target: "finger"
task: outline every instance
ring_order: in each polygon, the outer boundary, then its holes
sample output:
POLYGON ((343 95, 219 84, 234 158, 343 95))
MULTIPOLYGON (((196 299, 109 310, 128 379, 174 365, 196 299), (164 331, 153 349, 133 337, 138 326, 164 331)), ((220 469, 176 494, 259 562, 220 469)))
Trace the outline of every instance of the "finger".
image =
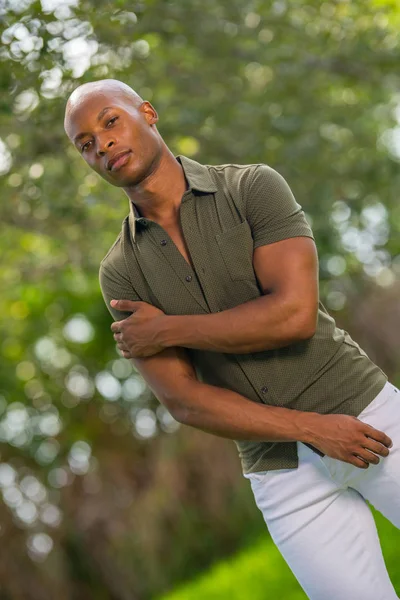
POLYGON ((123 322, 125 321, 116 321, 118 322, 113 322, 110 327, 112 332, 118 333, 120 332, 123 326, 123 322))
POLYGON ((384 445, 369 438, 367 438, 367 443, 363 446, 368 450, 385 457, 389 455, 389 449, 384 445))
POLYGON ((380 461, 379 457, 374 453, 368 450, 369 449, 362 448, 362 449, 358 451, 358 456, 367 462, 367 463, 378 464, 380 461))
POLYGON ((367 469, 369 466, 370 465, 356 455, 353 455, 352 459, 349 462, 355 466, 363 469, 367 469))
POLYGON ((142 302, 138 301, 134 301, 128 300, 121 299, 123 300, 111 300, 110 304, 112 307, 122 311, 129 311, 133 312, 138 309, 138 305, 142 302))
POLYGON ((130 352, 129 348, 122 342, 119 342, 117 345, 118 349, 120 349, 122 351, 130 352))
POLYGON ((125 358, 131 358, 131 355, 128 349, 124 348, 118 347, 118 350, 119 354, 125 358))
POLYGON ((367 425, 367 429, 366 430, 365 435, 383 444, 388 447, 392 447, 393 443, 390 437, 388 436, 383 432, 374 428, 374 427, 367 425))

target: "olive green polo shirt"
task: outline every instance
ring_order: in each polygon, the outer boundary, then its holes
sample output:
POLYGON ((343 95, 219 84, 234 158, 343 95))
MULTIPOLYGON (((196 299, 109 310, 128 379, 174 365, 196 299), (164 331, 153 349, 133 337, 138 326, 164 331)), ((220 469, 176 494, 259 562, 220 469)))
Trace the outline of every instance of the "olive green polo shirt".
MULTIPOLYGON (((314 237, 311 228, 284 178, 272 168, 264 164, 238 165, 204 165, 183 156, 179 156, 189 187, 182 197, 180 215, 183 232, 194 266, 189 265, 165 230, 157 223, 141 216, 131 201, 129 215, 123 220, 121 232, 101 263, 99 273, 101 290, 108 309, 116 321, 130 315, 110 307, 110 299, 140 300, 151 303, 170 315, 204 314, 227 310, 262 295, 252 264, 253 250, 259 246, 298 236, 314 237)), ((187 348, 199 380, 212 385, 233 390, 251 400, 269 405, 324 414, 339 413, 358 416, 384 386, 388 378, 369 358, 347 332, 337 326, 320 301, 316 333, 309 339, 280 348, 245 354, 232 354, 187 348)), ((244 473, 298 467, 297 442, 278 442, 236 441, 244 473)))

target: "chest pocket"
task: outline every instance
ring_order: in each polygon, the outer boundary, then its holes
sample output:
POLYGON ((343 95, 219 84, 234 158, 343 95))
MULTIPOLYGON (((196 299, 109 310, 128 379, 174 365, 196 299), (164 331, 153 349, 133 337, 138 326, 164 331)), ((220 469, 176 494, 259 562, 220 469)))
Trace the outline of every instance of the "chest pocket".
POLYGON ((255 275, 253 267, 253 240, 250 227, 247 221, 245 220, 239 224, 223 232, 216 235, 217 244, 227 270, 231 279, 235 281, 254 279, 255 275))

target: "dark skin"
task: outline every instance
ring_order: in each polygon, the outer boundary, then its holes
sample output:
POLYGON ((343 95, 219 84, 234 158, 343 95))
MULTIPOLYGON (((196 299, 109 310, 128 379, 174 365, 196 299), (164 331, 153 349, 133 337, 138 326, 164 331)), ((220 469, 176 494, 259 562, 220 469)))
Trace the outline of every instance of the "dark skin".
MULTIPOLYGON (((120 82, 108 80, 105 85, 87 84, 79 88, 70 98, 67 104, 64 126, 68 136, 89 166, 112 185, 122 188, 142 216, 156 221, 167 231, 188 263, 192 264, 190 256, 181 228, 179 217, 179 209, 183 193, 187 188, 187 183, 181 166, 164 142, 157 129, 158 114, 150 102, 144 101, 120 82), (125 164, 118 168, 110 168, 110 161, 121 153, 126 153, 125 164)), ((114 336, 124 357, 129 358, 151 355, 163 349, 160 344, 150 345, 135 354, 129 350, 128 340, 123 342, 119 328, 113 324, 114 336)), ((153 327, 158 324, 152 322, 153 317, 165 314, 161 310, 143 301, 140 305, 140 314, 141 322, 153 327)), ((150 339, 151 332, 147 331, 144 339, 150 339)), ((133 313, 134 308, 127 309, 133 313)))
POLYGON ((163 141, 156 127, 158 116, 156 111, 149 101, 143 101, 138 97, 128 95, 116 85, 92 86, 86 83, 90 88, 74 95, 68 101, 65 120, 65 129, 68 136, 89 166, 108 182, 117 187, 122 187, 129 199, 133 201, 140 214, 161 224, 177 224, 180 202, 187 185, 182 167, 163 141), (120 152, 128 152, 127 163, 116 170, 107 168, 108 161, 120 152), (111 108, 105 111, 106 106, 111 108), (82 137, 76 138, 86 132, 82 137))
MULTIPOLYGON (((233 392, 199 382, 185 348, 209 349, 222 352, 251 352, 280 347, 311 337, 314 333, 318 306, 318 266, 316 249, 312 239, 299 237, 256 248, 253 257, 254 271, 264 295, 222 313, 200 315, 170 316, 148 303, 120 299, 111 302, 118 310, 132 312, 129 317, 110 326, 122 356, 130 359, 160 400, 164 402, 177 420, 215 434, 232 439, 291 441, 308 441, 327 455, 363 468, 389 454, 390 437, 349 415, 323 415, 260 405, 233 392), (230 410, 234 401, 236 410, 230 410)), ((66 133, 89 166, 112 185, 122 188, 142 216, 155 221, 165 229, 187 262, 192 265, 180 222, 179 211, 182 198, 188 186, 181 166, 164 142, 157 129, 158 116, 155 108, 120 81, 104 80, 81 86, 71 96, 67 105, 65 120, 66 133)))

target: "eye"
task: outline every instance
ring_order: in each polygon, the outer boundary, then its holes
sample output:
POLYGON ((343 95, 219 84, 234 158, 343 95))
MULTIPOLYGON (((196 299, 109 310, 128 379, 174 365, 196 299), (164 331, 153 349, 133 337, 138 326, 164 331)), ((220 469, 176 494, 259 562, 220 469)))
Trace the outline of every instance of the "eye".
POLYGON ((88 140, 86 143, 82 145, 81 150, 82 152, 86 150, 87 149, 89 144, 91 144, 90 140, 89 142, 88 140))
POLYGON ((119 117, 115 116, 110 119, 108 121, 106 126, 108 127, 111 124, 115 122, 118 118, 119 117))

